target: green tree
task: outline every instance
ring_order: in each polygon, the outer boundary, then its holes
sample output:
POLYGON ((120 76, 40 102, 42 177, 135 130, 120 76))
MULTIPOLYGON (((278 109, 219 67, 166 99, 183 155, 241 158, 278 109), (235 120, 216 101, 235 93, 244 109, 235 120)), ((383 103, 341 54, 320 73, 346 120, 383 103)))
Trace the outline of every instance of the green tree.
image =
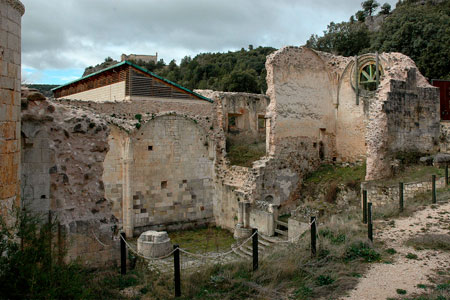
POLYGON ((360 22, 364 22, 366 17, 367 17, 367 15, 365 11, 360 10, 358 11, 357 11, 355 15, 356 19, 360 22))
POLYGON ((370 47, 370 37, 371 35, 364 23, 356 23, 352 24, 347 22, 337 23, 331 22, 328 26, 322 37, 314 35, 307 41, 306 46, 318 50, 345 56, 353 56, 362 53, 364 49, 370 47))
POLYGON ((373 0, 366 0, 368 1, 364 1, 361 5, 363 9, 367 16, 372 16, 375 11, 379 6, 379 4, 377 1, 373 0))
POLYGON ((380 14, 388 15, 390 13, 391 9, 391 5, 388 3, 384 3, 381 7, 381 8, 380 14))

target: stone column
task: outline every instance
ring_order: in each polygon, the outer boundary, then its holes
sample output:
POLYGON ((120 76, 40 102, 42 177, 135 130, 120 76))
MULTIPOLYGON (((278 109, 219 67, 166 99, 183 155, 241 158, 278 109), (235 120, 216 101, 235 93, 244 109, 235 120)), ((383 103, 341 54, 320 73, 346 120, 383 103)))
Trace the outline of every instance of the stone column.
POLYGON ((239 224, 243 225, 244 209, 244 205, 243 207, 244 203, 243 202, 239 202, 238 205, 238 224, 239 224))
POLYGON ((131 181, 130 179, 131 175, 131 170, 133 163, 132 148, 131 141, 130 137, 126 137, 124 145, 123 160, 122 159, 123 167, 123 182, 122 213, 122 219, 123 229, 127 237, 132 237, 134 229, 133 206, 132 194, 131 181))
POLYGON ((243 222, 244 228, 248 228, 250 224, 250 203, 245 202, 244 204, 243 202, 243 222))
POLYGON ((0 0, 0 99, 0 214, 5 215, 14 205, 20 206, 20 124, 21 86, 21 18, 25 10, 24 6, 19 0, 0 0))

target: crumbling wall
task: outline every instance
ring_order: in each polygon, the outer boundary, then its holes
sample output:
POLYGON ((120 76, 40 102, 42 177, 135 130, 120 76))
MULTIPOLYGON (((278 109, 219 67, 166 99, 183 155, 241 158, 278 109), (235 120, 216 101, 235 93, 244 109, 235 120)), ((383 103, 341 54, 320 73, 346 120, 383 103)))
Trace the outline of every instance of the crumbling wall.
POLYGON ((261 94, 242 93, 232 92, 223 92, 208 90, 194 90, 194 92, 198 93, 215 101, 220 103, 220 105, 216 105, 217 110, 221 110, 221 114, 224 116, 223 121, 220 125, 223 129, 227 136, 241 136, 245 138, 261 139, 265 140, 266 132, 265 119, 266 109, 270 101, 268 96, 261 94))
POLYGON ((375 97, 370 101, 369 108, 366 139, 367 147, 367 161, 366 180, 372 180, 387 177, 393 173, 391 165, 397 154, 406 152, 419 153, 433 153, 439 150, 440 127, 439 122, 439 93, 437 88, 431 86, 420 73, 411 59, 399 53, 383 53, 382 56, 386 62, 384 75, 381 81, 375 97))
POLYGON ((108 140, 110 148, 104 163, 105 197, 113 203, 112 211, 122 224, 127 235, 135 235, 147 229, 165 229, 172 230, 214 223, 213 206, 217 196, 213 192, 214 188, 216 151, 222 156, 224 145, 223 131, 216 121, 214 104, 205 101, 169 100, 133 100, 127 103, 105 103, 100 105, 94 102, 71 101, 61 100, 63 104, 87 109, 99 114, 110 123, 111 133, 108 140), (216 141, 223 141, 223 147, 217 147, 216 141))
POLYGON ((109 130, 105 121, 85 110, 74 109, 44 100, 28 101, 22 113, 22 137, 24 142, 22 146, 23 163, 22 174, 22 188, 24 192, 24 207, 34 212, 47 215, 50 211, 61 224, 67 239, 67 259, 72 260, 78 258, 91 265, 101 265, 116 261, 118 252, 118 241, 112 239, 116 222, 116 218, 112 215, 111 203, 104 198, 104 184, 101 177, 103 172, 103 163, 109 147, 107 141, 109 130))
POLYGON ((20 103, 21 99, 20 95, 21 75, 21 18, 24 13, 24 6, 20 1, 14 0, 0 0, 0 99, 0 215, 5 216, 14 205, 20 206, 20 103))

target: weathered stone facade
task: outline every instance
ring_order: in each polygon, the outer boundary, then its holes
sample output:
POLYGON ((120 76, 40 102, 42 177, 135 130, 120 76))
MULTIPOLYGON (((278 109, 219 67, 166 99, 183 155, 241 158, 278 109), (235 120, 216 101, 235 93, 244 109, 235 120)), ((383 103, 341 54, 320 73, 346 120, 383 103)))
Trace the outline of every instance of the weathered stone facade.
POLYGON ((60 223, 66 236, 67 256, 68 260, 79 258, 84 262, 94 265, 101 265, 115 261, 118 257, 118 241, 113 239, 115 225, 117 228, 117 220, 113 215, 111 209, 111 202, 105 199, 104 184, 101 177, 103 173, 103 163, 109 147, 107 138, 109 134, 109 129, 105 121, 100 119, 87 111, 68 107, 53 103, 47 100, 28 101, 26 109, 22 111, 22 176, 23 208, 47 216, 50 212, 60 223))
POLYGON ((22 3, 16 0, 0 0, 0 7, 1 20, 0 25, 0 214, 5 216, 14 205, 20 206, 20 112, 21 68, 21 19, 25 9, 22 3))

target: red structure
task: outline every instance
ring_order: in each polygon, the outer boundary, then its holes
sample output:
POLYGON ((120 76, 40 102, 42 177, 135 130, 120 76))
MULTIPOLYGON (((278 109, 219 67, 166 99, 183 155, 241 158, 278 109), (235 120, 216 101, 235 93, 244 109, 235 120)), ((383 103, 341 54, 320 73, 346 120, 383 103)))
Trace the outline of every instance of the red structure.
POLYGON ((441 120, 450 120, 450 80, 432 80, 432 85, 436 87, 440 88, 440 108, 441 120))

